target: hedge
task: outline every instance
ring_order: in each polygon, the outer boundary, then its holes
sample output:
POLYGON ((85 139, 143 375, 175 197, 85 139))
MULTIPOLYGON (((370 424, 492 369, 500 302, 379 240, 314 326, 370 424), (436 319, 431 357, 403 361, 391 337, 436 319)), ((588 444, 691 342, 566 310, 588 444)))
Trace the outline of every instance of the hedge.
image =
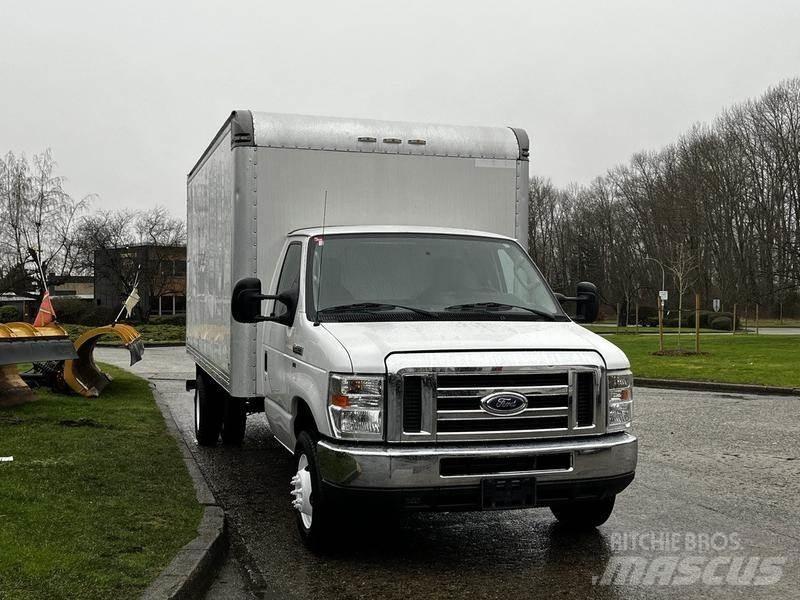
POLYGON ((7 305, 0 307, 0 323, 7 323, 17 321, 19 320, 19 311, 13 306, 7 305))

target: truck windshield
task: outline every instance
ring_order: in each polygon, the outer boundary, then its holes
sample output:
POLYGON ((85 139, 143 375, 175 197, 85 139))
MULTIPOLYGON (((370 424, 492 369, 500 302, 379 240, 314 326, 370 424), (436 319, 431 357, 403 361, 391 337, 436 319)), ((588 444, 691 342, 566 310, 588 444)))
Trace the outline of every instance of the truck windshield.
POLYGON ((516 243, 504 239, 432 234, 346 234, 314 237, 310 243, 307 311, 310 317, 322 321, 412 320, 433 319, 462 320, 568 320, 535 266, 516 243))

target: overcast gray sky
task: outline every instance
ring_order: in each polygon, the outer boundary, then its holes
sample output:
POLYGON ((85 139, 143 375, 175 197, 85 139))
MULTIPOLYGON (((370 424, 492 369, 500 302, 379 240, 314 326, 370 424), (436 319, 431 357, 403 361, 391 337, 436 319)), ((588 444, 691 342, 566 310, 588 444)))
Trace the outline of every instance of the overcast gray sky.
POLYGON ((760 93, 781 79, 800 75, 800 2, 779 0, 609 1, 429 1, 173 2, 25 1, 3 3, 0 16, 0 150, 33 153, 51 146, 72 195, 98 194, 97 207, 147 207, 162 203, 178 216, 185 212, 185 175, 233 107, 283 112, 484 125, 511 125, 526 128, 533 140, 531 172, 550 177, 557 183, 586 182, 638 151, 671 142, 695 122, 711 120, 724 107, 760 93))

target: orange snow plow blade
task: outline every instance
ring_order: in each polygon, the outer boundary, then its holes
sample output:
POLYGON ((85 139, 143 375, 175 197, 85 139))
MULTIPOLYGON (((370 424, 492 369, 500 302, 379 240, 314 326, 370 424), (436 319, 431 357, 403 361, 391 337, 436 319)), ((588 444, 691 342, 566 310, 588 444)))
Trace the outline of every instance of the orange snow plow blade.
POLYGON ((24 403, 35 398, 34 394, 20 376, 16 364, 21 363, 35 363, 75 359, 78 355, 64 328, 52 323, 43 327, 35 327, 27 323, 19 322, 0 324, 0 406, 4 407, 24 403))
POLYGON ((66 360, 64 364, 64 380, 73 391, 86 397, 97 397, 112 380, 111 376, 99 369, 94 361, 93 353, 99 339, 106 335, 116 335, 130 352, 132 366, 141 359, 145 349, 139 333, 136 329, 129 325, 119 323, 111 325, 95 328, 85 332, 73 343, 78 358, 66 360))

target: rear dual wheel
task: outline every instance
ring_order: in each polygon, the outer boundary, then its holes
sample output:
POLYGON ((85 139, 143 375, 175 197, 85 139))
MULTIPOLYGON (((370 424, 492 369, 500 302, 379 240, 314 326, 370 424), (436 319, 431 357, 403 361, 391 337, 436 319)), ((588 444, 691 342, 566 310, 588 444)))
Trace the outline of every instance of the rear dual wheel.
POLYGON ((223 443, 230 445, 238 445, 242 443, 245 432, 247 414, 245 400, 232 397, 207 374, 198 367, 197 371, 195 395, 194 399, 195 433, 198 445, 211 447, 216 446, 221 434, 223 443))

